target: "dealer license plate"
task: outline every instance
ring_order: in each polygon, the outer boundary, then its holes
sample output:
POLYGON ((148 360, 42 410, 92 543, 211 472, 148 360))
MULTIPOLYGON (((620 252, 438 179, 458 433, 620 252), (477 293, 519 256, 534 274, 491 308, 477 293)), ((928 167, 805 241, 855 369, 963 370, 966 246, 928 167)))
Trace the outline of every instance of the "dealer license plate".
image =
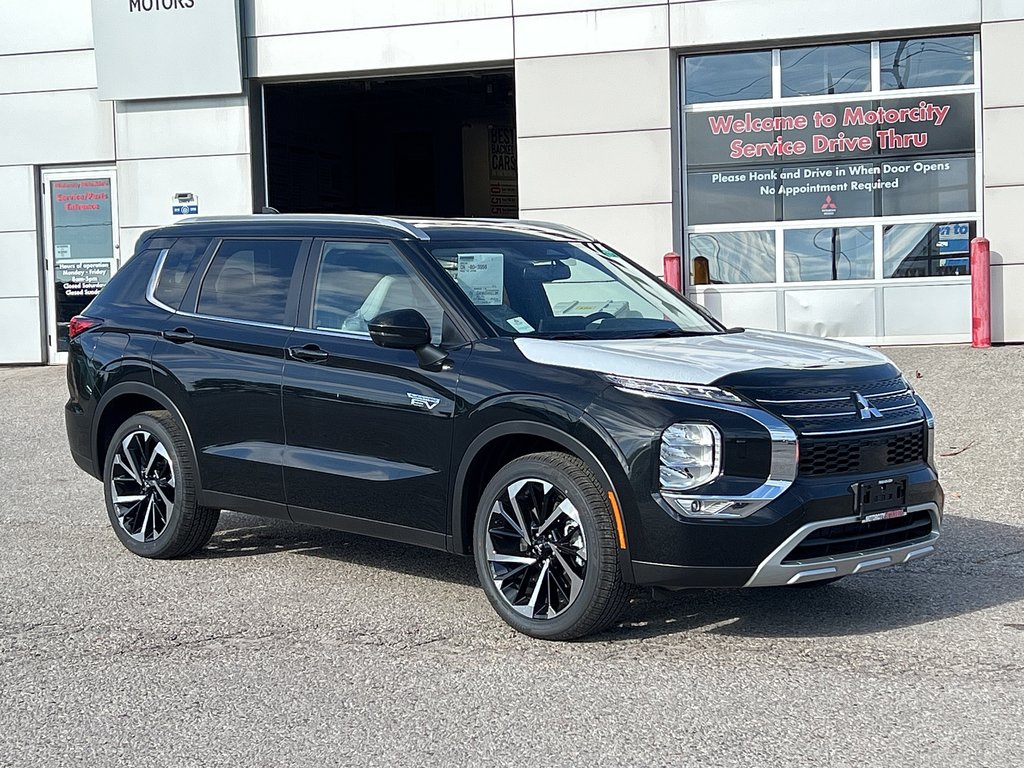
POLYGON ((896 477, 857 483, 852 487, 855 497, 855 510, 861 522, 866 523, 902 517, 907 514, 906 495, 907 477, 896 477))

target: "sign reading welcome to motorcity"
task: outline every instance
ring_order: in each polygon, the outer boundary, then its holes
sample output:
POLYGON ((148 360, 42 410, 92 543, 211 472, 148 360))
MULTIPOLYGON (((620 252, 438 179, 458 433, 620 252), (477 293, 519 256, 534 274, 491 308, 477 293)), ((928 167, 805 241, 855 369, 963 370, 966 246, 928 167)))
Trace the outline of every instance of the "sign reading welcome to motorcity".
POLYGON ((865 216, 974 210, 975 162, 974 96, 968 93, 940 96, 840 102, 715 111, 693 111, 685 115, 688 209, 690 224, 865 216))
POLYGON ((239 11, 236 0, 92 0, 93 25, 99 98, 103 100, 124 100, 213 95, 236 94, 241 92, 239 11))

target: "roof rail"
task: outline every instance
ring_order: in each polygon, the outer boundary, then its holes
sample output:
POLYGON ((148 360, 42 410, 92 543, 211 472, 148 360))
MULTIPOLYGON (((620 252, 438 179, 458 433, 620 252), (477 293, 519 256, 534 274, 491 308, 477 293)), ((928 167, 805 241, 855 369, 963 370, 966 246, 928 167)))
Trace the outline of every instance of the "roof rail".
MULTIPOLYGON (((429 235, 421 229, 399 219, 381 216, 349 214, 274 214, 272 220, 279 223, 296 222, 307 223, 311 222, 365 224, 381 226, 400 231, 418 240, 430 240, 429 235)), ((236 221, 267 221, 268 217, 263 214, 250 214, 248 215, 199 216, 180 219, 174 224, 227 222, 236 221)))

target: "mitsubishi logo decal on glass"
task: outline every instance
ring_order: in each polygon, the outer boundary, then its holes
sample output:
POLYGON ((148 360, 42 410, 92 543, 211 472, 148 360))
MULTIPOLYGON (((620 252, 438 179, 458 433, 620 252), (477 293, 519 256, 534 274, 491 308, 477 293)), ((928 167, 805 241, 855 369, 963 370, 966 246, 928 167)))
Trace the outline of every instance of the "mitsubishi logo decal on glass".
POLYGON ((430 410, 431 410, 439 404, 440 400, 441 399, 413 393, 406 393, 409 398, 412 405, 430 410))
POLYGON ((853 392, 851 396, 858 411, 860 420, 869 420, 873 418, 882 418, 883 414, 867 400, 864 396, 857 392, 853 392))

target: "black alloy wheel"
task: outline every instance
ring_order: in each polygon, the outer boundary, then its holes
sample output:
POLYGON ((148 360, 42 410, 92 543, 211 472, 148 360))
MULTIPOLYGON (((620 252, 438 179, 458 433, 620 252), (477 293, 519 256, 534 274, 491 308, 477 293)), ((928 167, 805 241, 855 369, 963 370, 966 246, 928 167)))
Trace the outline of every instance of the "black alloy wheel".
POLYGON ((109 518, 115 533, 126 548, 138 555, 151 558, 172 558, 186 555, 202 547, 212 535, 219 517, 219 510, 200 505, 197 500, 197 474, 191 448, 184 431, 167 411, 149 411, 132 416, 117 429, 108 445, 104 469, 105 499, 109 518))
POLYGON ((628 598, 629 588, 622 582, 617 535, 608 497, 589 468, 575 456, 551 452, 520 457, 498 471, 483 493, 474 526, 474 553, 479 576, 488 598, 499 615, 515 629, 537 638, 566 640, 597 632, 614 622, 628 598))

